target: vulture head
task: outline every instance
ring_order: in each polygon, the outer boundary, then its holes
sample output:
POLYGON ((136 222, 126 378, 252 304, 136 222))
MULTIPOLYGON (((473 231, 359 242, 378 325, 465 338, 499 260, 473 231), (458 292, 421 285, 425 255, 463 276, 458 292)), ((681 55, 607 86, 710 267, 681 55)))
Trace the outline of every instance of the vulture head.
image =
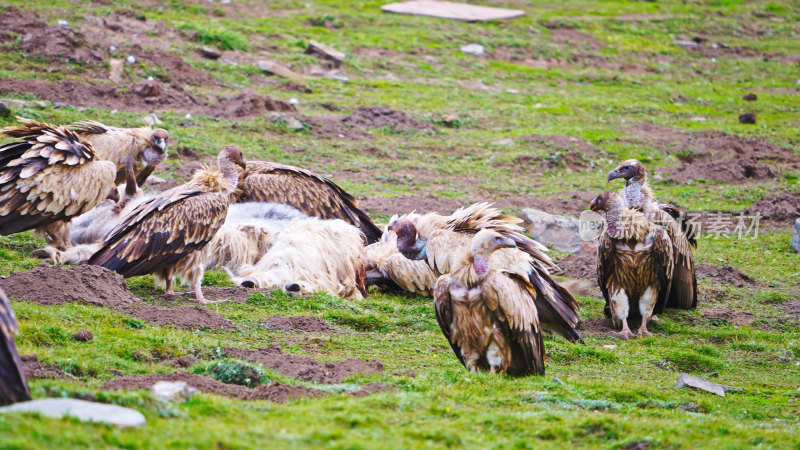
POLYGON ((476 273, 482 276, 488 272, 489 262, 492 253, 502 248, 512 248, 517 246, 511 238, 506 237, 495 231, 487 229, 483 229, 473 237, 470 248, 476 273))
POLYGON ((596 212, 607 212, 614 208, 615 204, 619 201, 619 194, 613 191, 605 191, 599 195, 589 204, 591 211, 596 212))
POLYGON ((615 169, 608 173, 607 180, 609 182, 615 179, 622 178, 626 180, 626 184, 637 181, 642 182, 646 181, 647 177, 647 172, 644 166, 636 159, 630 159, 623 162, 615 169))
POLYGON ((160 129, 154 129, 143 151, 144 160, 151 165, 155 165, 161 162, 166 156, 169 134, 167 130, 158 128, 160 129))
POLYGON ((244 169, 246 166, 241 150, 237 147, 233 145, 229 145, 224 147, 221 151, 218 156, 218 164, 221 168, 225 165, 228 165, 222 162, 224 161, 233 163, 240 167, 244 169))
POLYGON ((406 218, 400 218, 390 223, 386 230, 390 231, 394 231, 397 236, 397 246, 399 251, 407 258, 413 260, 421 260, 426 258, 426 240, 417 238, 417 231, 413 222, 406 218))

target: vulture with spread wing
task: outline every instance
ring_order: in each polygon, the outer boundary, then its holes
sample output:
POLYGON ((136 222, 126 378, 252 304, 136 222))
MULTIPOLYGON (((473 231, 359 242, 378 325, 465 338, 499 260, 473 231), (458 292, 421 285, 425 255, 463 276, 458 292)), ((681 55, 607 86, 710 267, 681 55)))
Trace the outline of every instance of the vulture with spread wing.
POLYGON ((14 337, 18 328, 18 324, 10 304, 4 292, 0 289, 0 341, 0 386, 0 406, 23 401, 30 400, 31 396, 27 384, 20 357, 16 349, 14 337))
POLYGON ((469 247, 457 249, 451 272, 437 279, 434 297, 435 310, 438 323, 457 357, 470 372, 481 370, 504 373, 513 376, 544 375, 544 359, 545 353, 535 299, 538 294, 535 288, 527 279, 494 264, 492 256, 497 250, 516 246, 512 239, 489 229, 480 231, 471 238, 469 247))
POLYGON ((0 129, 0 134, 20 140, 0 146, 0 234, 6 235, 32 229, 44 235, 50 244, 64 248, 69 247, 69 242, 60 242, 67 222, 72 218, 88 211, 107 198, 119 198, 114 184, 115 168, 111 162, 99 160, 91 146, 68 129, 27 119, 19 118, 21 125, 0 129))
POLYGON ((436 275, 449 274, 460 257, 459 249, 469 248, 472 238, 482 230, 491 230, 514 242, 515 249, 501 249, 492 253, 492 262, 494 266, 528 281, 537 294, 533 297, 538 313, 538 318, 543 329, 559 334, 570 340, 580 340, 575 328, 579 322, 579 305, 573 296, 550 276, 548 269, 556 267, 544 252, 546 248, 521 233, 520 219, 503 215, 486 202, 459 209, 449 217, 432 214, 397 218, 390 223, 389 230, 397 233, 397 247, 400 253, 412 260, 425 260, 436 275))
POLYGON ((251 202, 269 202, 285 204, 293 207, 310 216, 326 219, 340 219, 357 227, 364 233, 367 243, 378 242, 382 232, 358 206, 356 199, 330 180, 300 167, 264 161, 248 161, 247 168, 240 172, 238 187, 235 197, 236 203, 251 202))
POLYGON ((140 204, 109 232, 98 251, 87 262, 116 271, 126 277, 153 273, 160 284, 165 282, 168 295, 173 293, 172 284, 176 275, 194 286, 197 302, 207 303, 201 289, 203 270, 201 249, 211 240, 224 223, 231 195, 236 188, 237 178, 236 165, 245 167, 241 152, 236 146, 226 146, 218 156, 218 170, 208 169, 198 171, 190 182, 166 191, 140 204))
POLYGON ((126 164, 129 158, 129 149, 132 141, 134 142, 133 167, 137 183, 140 187, 152 173, 156 167, 166 158, 169 133, 163 128, 154 129, 150 127, 130 128, 111 127, 95 121, 86 121, 72 124, 68 127, 82 139, 92 145, 99 159, 110 161, 116 164, 117 170, 115 183, 119 185, 126 181, 126 164))
POLYGON ((621 335, 627 338, 633 336, 627 322, 630 317, 641 315, 641 325, 638 331, 640 335, 648 336, 647 322, 653 314, 660 314, 666 305, 670 292, 674 261, 672 244, 666 231, 661 227, 653 224, 639 211, 628 208, 620 195, 611 191, 607 191, 595 198, 590 205, 591 210, 596 212, 603 211, 606 215, 606 229, 600 238, 597 261, 597 270, 598 282, 609 309, 608 313, 614 322, 622 324, 621 335))
POLYGON ((692 225, 686 218, 685 213, 672 205, 661 203, 656 200, 651 189, 647 183, 647 172, 644 166, 637 160, 631 159, 624 162, 608 174, 608 181, 619 178, 626 179, 626 184, 622 191, 622 195, 627 207, 637 209, 643 212, 646 217, 667 231, 673 248, 674 270, 672 277, 672 285, 666 307, 680 309, 693 309, 697 307, 698 297, 695 267, 691 248, 697 246, 696 237, 696 231, 692 225))

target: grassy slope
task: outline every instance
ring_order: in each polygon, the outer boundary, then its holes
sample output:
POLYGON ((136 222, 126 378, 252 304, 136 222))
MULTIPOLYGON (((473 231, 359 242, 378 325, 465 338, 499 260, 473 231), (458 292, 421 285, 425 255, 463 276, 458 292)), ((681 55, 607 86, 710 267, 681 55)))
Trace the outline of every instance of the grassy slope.
MULTIPOLYGON (((356 303, 322 295, 296 301, 280 295, 257 296, 244 305, 217 305, 218 312, 244 326, 240 332, 189 332, 144 324, 97 308, 76 305, 45 307, 14 301, 21 325, 18 347, 81 377, 75 382, 33 381, 35 396, 94 394, 115 369, 127 374, 173 370, 163 365, 132 360, 134 351, 155 349, 171 356, 192 355, 209 360, 221 346, 260 347, 274 342, 290 352, 331 361, 350 357, 377 358, 387 365, 384 377, 356 378, 336 389, 342 392, 370 380, 394 384, 399 390, 358 399, 336 394, 321 400, 301 400, 282 405, 198 395, 184 405, 163 406, 143 393, 98 393, 101 398, 142 409, 149 421, 143 430, 126 430, 25 416, 0 416, 0 441, 4 447, 87 445, 229 447, 265 445, 291 447, 459 446, 535 447, 571 444, 616 447, 643 440, 656 445, 683 447, 798 446, 800 333, 785 321, 779 305, 796 297, 798 257, 787 249, 788 232, 761 234, 757 241, 701 240, 698 261, 716 263, 720 257, 766 285, 755 289, 737 289, 702 281, 705 307, 751 311, 755 315, 754 328, 703 319, 700 312, 667 313, 653 328, 657 337, 626 342, 590 335, 584 346, 548 339, 548 376, 521 380, 464 373, 437 328, 429 299, 377 295, 356 303), (319 337, 325 345, 312 344, 312 337, 269 332, 256 324, 275 313, 325 317, 351 332, 319 337), (697 391, 668 389, 683 371, 742 388, 723 399, 697 391), (82 327, 96 335, 91 343, 75 343, 70 335, 82 327), (411 368, 416 378, 390 374, 411 368), (770 250, 768 265, 759 254, 770 250), (601 347, 614 342, 616 351, 601 347)), ((313 38, 351 53, 363 47, 384 49, 385 57, 349 57, 343 68, 351 83, 311 78, 312 94, 283 91, 253 82, 253 66, 229 66, 192 57, 196 43, 176 41, 172 51, 184 52, 192 65, 213 70, 231 93, 245 86, 282 99, 297 97, 306 116, 327 113, 320 104, 333 103, 346 111, 360 105, 385 104, 431 122, 450 112, 459 115, 459 128, 437 127, 434 133, 375 130, 371 139, 352 141, 320 138, 309 132, 288 132, 264 118, 240 121, 235 131, 228 121, 197 117, 200 127, 180 128, 181 112, 159 114, 177 143, 210 155, 230 141, 243 147, 248 157, 280 160, 338 176, 337 181, 355 194, 387 196, 424 191, 465 201, 483 199, 488 191, 513 196, 606 188, 602 175, 557 171, 537 176, 514 171, 511 162, 519 155, 546 154, 547 150, 519 142, 507 148, 491 144, 506 137, 536 133, 581 136, 609 153, 595 162, 601 174, 621 158, 636 156, 658 164, 677 165, 676 159, 630 141, 625 124, 650 122, 692 130, 715 129, 797 146, 797 66, 753 58, 701 57, 671 43, 707 29, 710 39, 781 55, 798 54, 797 23, 800 11, 789 2, 753 3, 718 1, 703 5, 674 2, 505 2, 528 10, 528 17, 496 24, 471 24, 379 13, 380 2, 314 2, 278 1, 273 8, 292 11, 265 18, 214 14, 214 3, 185 4, 177 0, 145 10, 149 19, 198 30, 214 43, 256 51, 247 39, 267 41, 272 59, 303 66, 317 64, 301 50, 313 38), (580 59, 566 68, 537 69, 510 62, 461 55, 458 46, 474 42, 544 58, 580 59), (578 45, 552 43, 545 22, 560 22, 597 38, 606 47, 590 51, 578 45), (635 74, 598 68, 584 56, 589 53, 616 60, 644 63, 653 70, 635 74), (746 106, 760 114, 757 127, 737 124, 741 95, 757 88, 760 101, 746 106), (420 167, 440 175, 442 182, 396 175, 420 167), (762 36, 739 31, 752 23, 763 30, 762 36), (458 81, 489 86, 488 90, 465 87, 458 81), (695 99, 682 104, 671 100, 679 95, 695 99), (364 153, 364 147, 378 148, 377 156, 364 153), (333 27, 314 26, 327 20, 333 27)), ((695 209, 740 209, 774 188, 798 189, 789 177, 767 185, 655 185, 661 197, 695 209)), ((135 125, 142 114, 27 107, 23 115, 60 123, 92 116, 116 124, 135 125)), ((36 265, 27 255, 40 243, 27 234, 0 238, 0 275, 36 265)), ((33 1, 18 4, 77 24, 83 16, 127 8, 123 1, 107 6, 33 1)), ((0 56, 2 77, 38 77, 47 63, 10 51, 0 56)), ((581 297, 584 318, 601 316, 601 300, 581 297)), ((80 67, 48 72, 47 78, 82 78, 80 67)), ((151 286, 147 279, 132 280, 138 294, 146 294, 151 286)))

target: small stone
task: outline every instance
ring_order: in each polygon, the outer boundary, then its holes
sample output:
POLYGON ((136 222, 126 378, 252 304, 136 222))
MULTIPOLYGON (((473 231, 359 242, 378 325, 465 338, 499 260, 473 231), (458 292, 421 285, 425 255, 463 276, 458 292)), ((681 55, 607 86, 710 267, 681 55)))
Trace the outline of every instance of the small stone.
POLYGON ((200 50, 201 53, 204 57, 215 60, 219 59, 222 55, 221 52, 220 52, 213 48, 207 46, 203 46, 200 50))
POLYGON ((617 347, 618 346, 614 344, 610 344, 608 345, 603 345, 603 348, 606 349, 611 350, 615 350, 617 347))
POLYGON ((146 116, 142 118, 142 121, 151 126, 156 125, 162 124, 163 122, 157 117, 155 113, 151 113, 146 116))
POLYGON ((149 80, 142 83, 137 83, 136 85, 132 86, 131 90, 137 94, 142 97, 156 97, 160 95, 160 89, 158 83, 154 80, 149 80))
POLYGON ((738 117, 739 122, 743 124, 756 124, 756 114, 753 112, 750 112, 742 114, 738 117))
POLYGON ((304 125, 300 121, 293 117, 289 117, 286 121, 288 129, 296 130, 303 129, 304 125))
POLYGON ((166 180, 160 177, 153 175, 152 175, 147 178, 147 183, 153 185, 158 185, 166 183, 166 180))
POLYGON ((296 98, 291 98, 289 101, 290 104, 295 105, 299 104, 299 100, 296 98))
POLYGON ((685 48, 696 47, 700 44, 691 40, 676 40, 675 43, 677 45, 685 48))
POLYGON ((346 54, 331 47, 315 41, 310 41, 310 42, 305 51, 306 54, 310 54, 333 62, 337 67, 345 60, 346 54))
POLYGON ((326 74, 326 77, 335 80, 345 83, 349 83, 349 78, 340 74, 338 71, 331 71, 326 74))
POLYGON ((136 62, 136 58, 132 55, 128 55, 128 56, 126 59, 129 64, 135 64, 136 62))
POLYGON ((61 26, 69 26, 69 22, 68 21, 63 19, 59 19, 57 22, 58 25, 61 26))
POLYGON ((501 140, 493 142, 494 145, 505 146, 509 146, 513 145, 514 141, 510 138, 506 138, 501 140))
POLYGON ((674 388, 681 388, 687 386, 703 390, 724 397, 727 390, 733 389, 733 387, 714 383, 683 373, 680 377, 674 388))
POLYGON ((116 84, 120 84, 123 82, 124 68, 124 60, 115 58, 111 58, 109 61, 109 68, 110 70, 109 79, 116 84))
POLYGON ((151 388, 151 392, 157 397, 166 401, 187 401, 196 391, 196 389, 188 385, 186 382, 180 381, 173 382, 169 381, 157 381, 151 388))
POLYGON ((757 94, 753 93, 747 93, 743 98, 743 100, 748 101, 756 101, 757 99, 757 94))
POLYGON ((695 122, 702 122, 706 121, 706 118, 698 116, 694 117, 692 117, 691 120, 695 122))
POLYGON ((524 225, 533 238, 539 242, 546 245, 550 245, 557 250, 572 253, 578 252, 581 248, 582 239, 580 233, 580 220, 573 217, 554 215, 537 209, 528 208, 521 210, 520 217, 524 220, 524 225))
POLYGON ((117 114, 119 111, 117 109, 113 109, 109 112, 112 114, 117 114))
POLYGON ((47 398, 24 402, 0 408, 0 413, 23 412, 31 412, 38 413, 44 416, 56 418, 73 417, 84 422, 98 422, 111 424, 121 427, 137 427, 145 425, 146 419, 139 411, 114 405, 104 404, 69 398, 47 398))
POLYGON ((88 342, 92 340, 93 338, 93 334, 87 330, 83 329, 75 333, 73 336, 74 339, 81 342, 88 342))
POLYGON ((510 94, 520 94, 520 91, 516 89, 506 89, 506 92, 510 94))
POLYGON ((284 66, 268 60, 261 60, 256 62, 256 66, 261 70, 276 75, 291 79, 298 83, 305 84, 305 77, 296 73, 284 66))
POLYGON ((0 117, 6 117, 11 115, 11 111, 9 107, 3 102, 0 102, 0 117))
POLYGON ((114 52, 117 50, 116 46, 112 45, 109 47, 109 51, 114 52))
POLYGON ((192 114, 191 113, 187 113, 185 116, 185 119, 190 119, 192 118, 192 114))
POLYGON ((554 382, 560 385, 566 385, 566 383, 557 377, 553 379, 554 382))
POLYGON ((794 230, 793 235, 790 242, 791 247, 795 249, 798 252, 800 252, 800 218, 797 218, 794 224, 794 230))
POLYGON ((475 56, 480 56, 484 55, 485 51, 484 47, 479 44, 468 44, 460 47, 460 49, 463 53, 475 56))

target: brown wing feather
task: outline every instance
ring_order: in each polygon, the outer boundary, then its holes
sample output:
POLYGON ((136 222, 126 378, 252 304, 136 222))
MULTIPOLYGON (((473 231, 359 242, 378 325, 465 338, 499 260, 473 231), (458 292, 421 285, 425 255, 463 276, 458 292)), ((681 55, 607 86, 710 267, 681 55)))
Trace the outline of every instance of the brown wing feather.
POLYGON ((14 337, 18 326, 13 310, 4 292, 0 289, 0 406, 32 399, 28 388, 20 357, 16 349, 14 337))
POLYGON ((655 281, 660 287, 657 300, 652 314, 661 314, 668 305, 668 301, 674 281, 674 260, 672 243, 666 231, 662 228, 657 230, 653 240, 653 245, 651 251, 654 264, 655 281))
POLYGON ((450 293, 450 285, 452 278, 448 275, 443 275, 437 280, 434 292, 434 304, 437 322, 441 329, 451 348, 461 363, 466 367, 460 346, 454 342, 452 335, 451 327, 454 319, 452 307, 452 301, 450 293))
POLYGON ((524 376, 534 374, 543 375, 545 371, 544 361, 545 351, 539 323, 537 310, 534 301, 536 294, 531 285, 524 279, 498 271, 492 271, 486 278, 482 284, 482 294, 487 305, 494 314, 495 326, 501 329, 508 339, 511 350, 512 360, 507 372, 511 376, 524 376))
POLYGON ((290 205, 309 215, 325 219, 342 219, 359 228, 365 234, 368 243, 377 242, 382 233, 367 215, 359 209, 356 200, 332 181, 307 170, 298 167, 262 161, 247 161, 247 167, 240 176, 238 202, 274 202, 290 205))
POLYGON ((611 317, 610 304, 610 294, 608 289, 608 285, 612 277, 615 270, 615 259, 614 255, 615 249, 613 241, 606 233, 602 233, 597 250, 597 275, 598 283, 605 301, 604 312, 606 317, 611 317))
POLYGON ((695 267, 692 252, 692 239, 685 233, 685 229, 667 210, 655 209, 652 218, 654 222, 664 227, 672 244, 672 253, 674 260, 670 295, 665 307, 681 309, 694 309, 697 305, 697 289, 695 267))
POLYGON ((88 263, 102 266, 116 271, 126 277, 152 273, 175 263, 188 254, 201 248, 211 240, 224 222, 228 206, 228 195, 221 192, 206 192, 197 183, 188 183, 165 192, 139 206, 109 233, 100 249, 89 259, 88 263))

